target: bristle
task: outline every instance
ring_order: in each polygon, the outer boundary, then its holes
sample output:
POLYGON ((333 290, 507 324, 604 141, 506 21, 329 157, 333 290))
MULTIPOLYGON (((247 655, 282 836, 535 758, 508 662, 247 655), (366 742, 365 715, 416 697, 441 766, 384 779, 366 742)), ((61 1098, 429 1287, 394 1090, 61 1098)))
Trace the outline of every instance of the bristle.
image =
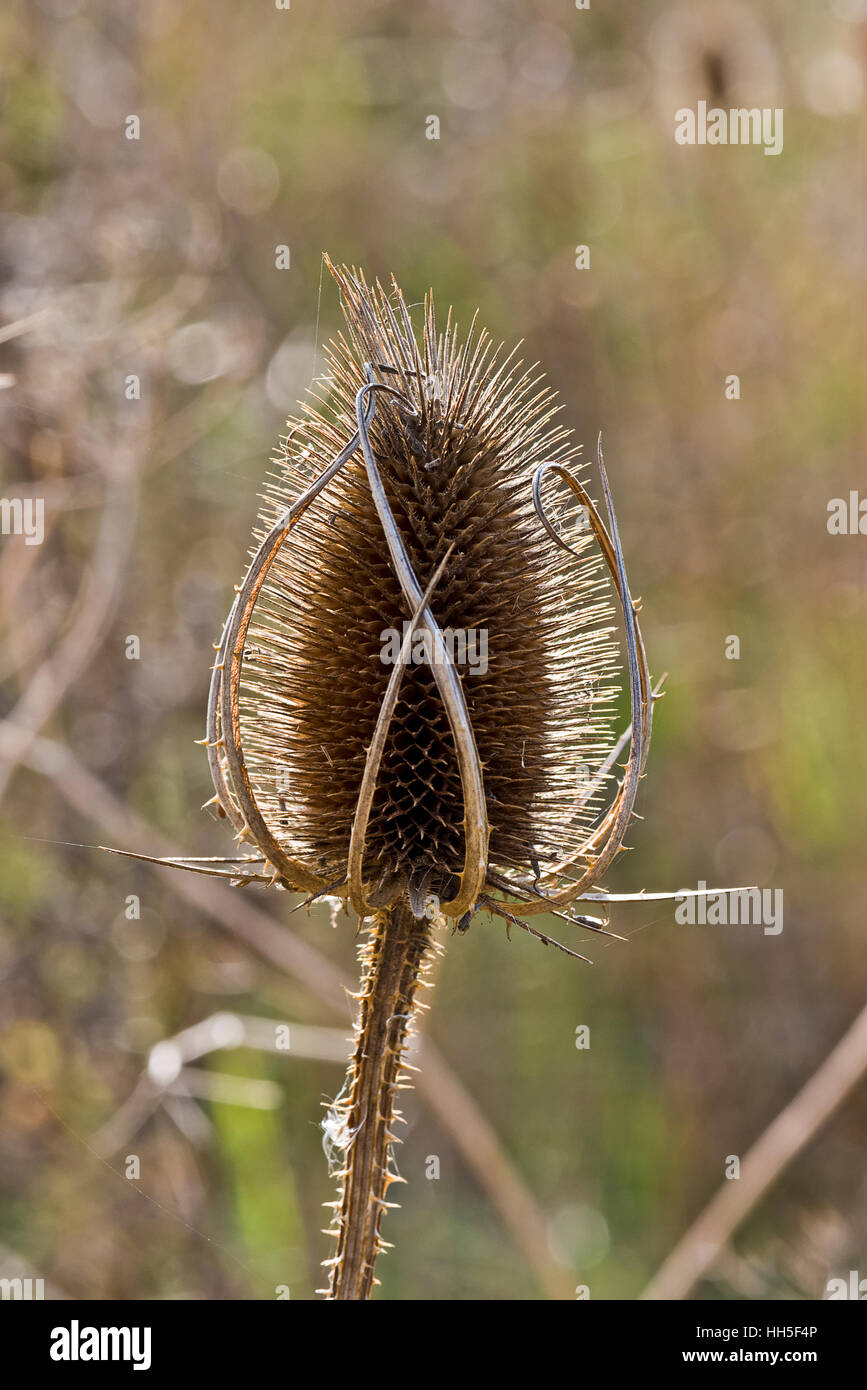
MULTIPOLYGON (((611 718, 619 665, 607 579, 576 505, 550 509, 558 530, 581 557, 565 552, 545 533, 533 508, 531 479, 538 464, 555 458, 575 469, 576 451, 555 418, 558 403, 541 379, 474 329, 461 344, 452 320, 438 333, 431 296, 416 333, 400 290, 370 289, 359 271, 333 270, 342 292, 348 334, 330 347, 328 398, 312 397, 294 422, 266 488, 255 543, 344 447, 356 429, 355 398, 371 362, 375 379, 402 393, 403 401, 379 391, 369 437, 386 494, 419 584, 425 587, 452 543, 454 547, 430 604, 443 631, 485 634, 488 665, 457 664, 483 771, 490 827, 489 866, 505 873, 559 860, 582 844, 599 802, 581 800, 611 744, 611 718)), ((412 614, 393 570, 360 453, 327 485, 296 524, 269 573, 248 634, 240 695, 241 729, 255 795, 275 838, 330 883, 342 881, 366 756, 392 668, 382 660, 385 630, 401 632, 412 614)), ((373 903, 402 893, 449 895, 465 853, 462 791, 452 732, 431 668, 407 665, 381 765, 365 843, 364 876, 373 903)))

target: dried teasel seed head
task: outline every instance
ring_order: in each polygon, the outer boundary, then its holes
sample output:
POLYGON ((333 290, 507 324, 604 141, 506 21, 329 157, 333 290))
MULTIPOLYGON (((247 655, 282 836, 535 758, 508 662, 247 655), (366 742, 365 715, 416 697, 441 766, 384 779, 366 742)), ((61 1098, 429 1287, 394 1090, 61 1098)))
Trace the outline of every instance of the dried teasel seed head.
MULTIPOLYGON (((373 381, 363 409, 376 405, 365 431, 387 508, 421 591, 439 574, 429 605, 452 660, 477 753, 487 824, 484 873, 532 875, 579 852, 599 807, 587 790, 612 744, 611 721, 620 668, 609 581, 583 507, 570 495, 551 502, 550 518, 569 550, 553 542, 533 508, 532 479, 540 464, 554 460, 575 474, 578 451, 556 419, 560 406, 541 378, 474 326, 462 339, 450 315, 438 329, 430 294, 416 330, 399 288, 368 287, 362 273, 329 265, 341 289, 346 330, 329 348, 327 373, 289 429, 267 484, 255 532, 256 546, 340 454, 359 427, 357 393, 373 381)), ((300 515, 273 558, 251 614, 237 687, 238 733, 252 796, 273 841, 324 885, 345 885, 364 771, 401 641, 405 660, 394 710, 386 732, 358 857, 366 904, 384 905, 408 894, 418 916, 426 901, 452 901, 460 883, 470 825, 455 734, 421 625, 406 638, 415 610, 394 566, 362 449, 357 449, 300 515)))

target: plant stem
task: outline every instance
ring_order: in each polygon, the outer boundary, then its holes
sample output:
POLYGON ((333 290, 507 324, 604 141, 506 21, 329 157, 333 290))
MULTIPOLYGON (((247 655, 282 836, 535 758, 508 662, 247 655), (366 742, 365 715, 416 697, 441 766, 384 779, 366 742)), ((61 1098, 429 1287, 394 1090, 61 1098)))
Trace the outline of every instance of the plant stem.
POLYGON ((382 1215, 389 1206, 385 1196, 392 1182, 402 1181, 390 1166, 390 1147, 397 1140, 392 1127, 401 1116, 395 1107, 395 1094, 410 1083, 403 1059, 413 1016, 423 1006, 415 1000, 429 961, 425 959, 432 944, 429 922, 414 918, 407 903, 402 901, 374 915, 361 954, 364 971, 359 995, 360 1009, 354 1055, 349 1065, 344 1097, 334 1104, 328 1127, 334 1145, 343 1150, 342 1191, 335 1205, 336 1253, 331 1263, 331 1280, 327 1297, 332 1300, 368 1300, 373 1286, 375 1261, 384 1246, 380 1233, 382 1215))

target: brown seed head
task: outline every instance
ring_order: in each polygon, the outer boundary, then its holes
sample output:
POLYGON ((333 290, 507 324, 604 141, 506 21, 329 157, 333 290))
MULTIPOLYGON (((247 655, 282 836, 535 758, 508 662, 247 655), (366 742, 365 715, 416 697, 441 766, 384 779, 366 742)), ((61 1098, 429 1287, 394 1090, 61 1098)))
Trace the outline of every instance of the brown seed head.
MULTIPOLYGON (((555 545, 532 507, 531 481, 538 464, 555 459, 574 470, 577 451, 555 417, 560 407, 541 379, 474 326, 462 341, 450 316, 439 331, 430 294, 417 337, 400 289, 369 288, 360 272, 330 267, 341 288, 347 333, 330 346, 325 390, 312 396, 290 428, 266 488, 255 534, 256 544, 345 447, 357 428, 356 395, 369 377, 391 391, 378 390, 368 436, 382 486, 412 568, 423 590, 452 546, 429 606, 450 641, 480 761, 490 833, 489 865, 504 875, 559 861, 581 846, 598 809, 586 790, 612 742, 610 724, 619 666, 609 589, 582 507, 571 497, 552 518, 575 555, 555 545)), ((367 756, 393 666, 384 661, 413 615, 394 569, 360 449, 306 509, 283 544, 259 595, 250 626, 240 684, 240 734, 255 799, 275 840, 327 883, 344 883, 352 829, 367 756)), ((412 900, 453 895, 465 857, 464 800, 453 732, 430 663, 407 663, 380 764, 363 849, 363 875, 368 902, 386 902, 409 890, 412 900)), ((424 655, 424 633, 415 633, 415 652, 424 655)))

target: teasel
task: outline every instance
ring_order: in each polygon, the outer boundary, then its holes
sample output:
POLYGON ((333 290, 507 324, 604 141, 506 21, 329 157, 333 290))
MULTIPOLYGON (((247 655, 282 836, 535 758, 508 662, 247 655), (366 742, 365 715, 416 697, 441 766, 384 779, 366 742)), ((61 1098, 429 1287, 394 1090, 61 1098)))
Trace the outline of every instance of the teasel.
POLYGON ((231 821, 239 849, 230 857, 161 861, 243 885, 255 882, 303 893, 308 904, 325 897, 354 911, 365 933, 355 1046, 345 1084, 322 1125, 338 1179, 328 1299, 369 1299, 395 1167, 396 1093, 411 1082, 406 1053, 438 932, 445 924, 463 933, 481 910, 583 960, 587 959, 527 920, 545 912, 585 931, 609 934, 607 920, 579 913, 577 903, 672 898, 674 893, 609 894, 600 883, 624 845, 649 747, 654 699, 634 600, 631 595, 600 444, 598 464, 606 520, 589 494, 569 431, 557 422, 558 401, 539 375, 473 323, 463 338, 450 314, 438 327, 430 292, 417 330, 396 281, 390 290, 324 258, 341 291, 346 330, 329 346, 327 370, 290 426, 267 479, 248 567, 225 624, 212 671, 205 737, 217 813, 231 821), (622 671, 614 599, 620 608, 632 723, 618 741, 611 730, 622 671), (455 633, 486 634, 487 662, 461 668, 448 637, 455 633), (396 631, 401 651, 392 665, 383 659, 387 640, 396 631), (613 772, 628 743, 628 755, 617 783, 613 772))

